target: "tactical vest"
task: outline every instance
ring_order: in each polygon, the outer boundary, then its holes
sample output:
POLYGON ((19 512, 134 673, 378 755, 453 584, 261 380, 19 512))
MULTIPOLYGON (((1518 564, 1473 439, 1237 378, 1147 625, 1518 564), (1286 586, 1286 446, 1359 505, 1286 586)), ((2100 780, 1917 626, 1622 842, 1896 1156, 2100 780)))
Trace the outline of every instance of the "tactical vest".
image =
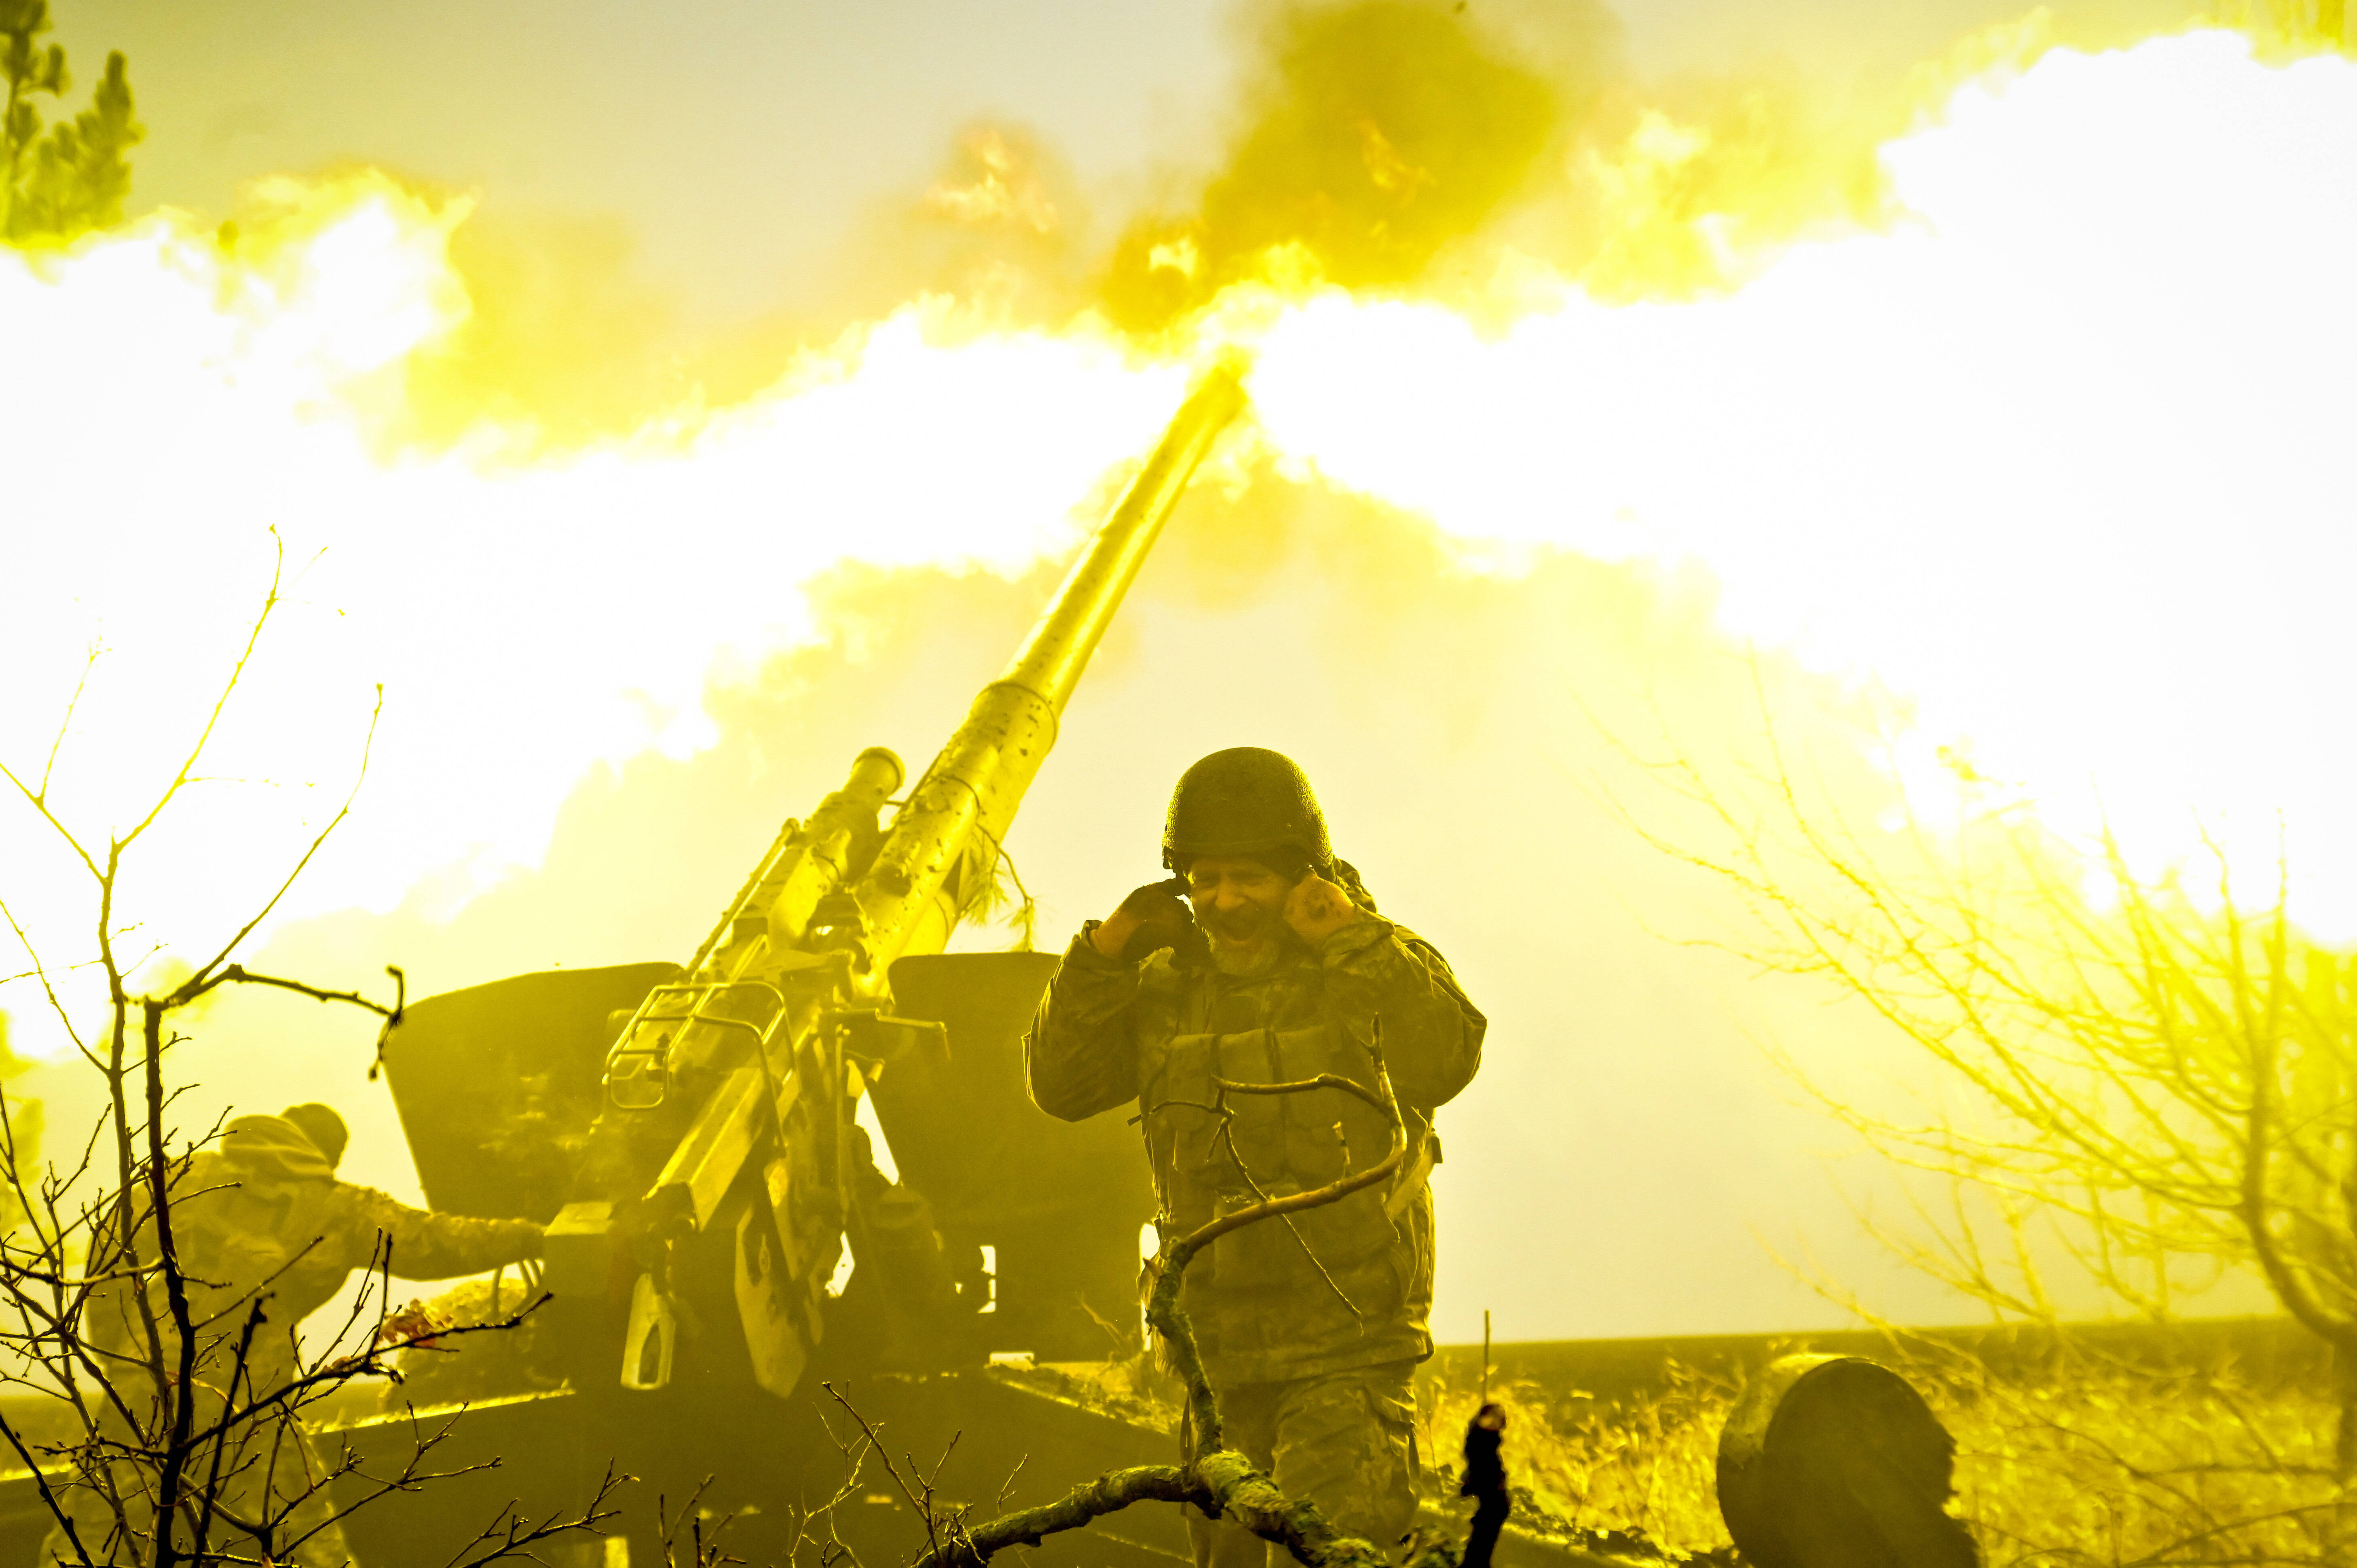
MULTIPOLYGON (((1263 978, 1180 973, 1158 959, 1145 976, 1138 1038, 1141 1122, 1163 1209, 1182 1232, 1256 1201, 1321 1187, 1383 1161, 1393 1142, 1388 1118, 1361 1098, 1333 1088, 1275 1095, 1222 1091, 1220 1084, 1293 1082, 1329 1073, 1375 1088, 1367 1020, 1329 1017, 1320 965, 1304 953, 1263 978)), ((1230 1232, 1190 1265, 1184 1301, 1214 1377, 1258 1381, 1423 1355, 1433 1275, 1431 1207, 1424 1178, 1434 1153, 1429 1122, 1415 1107, 1403 1107, 1409 1151, 1399 1176, 1325 1206, 1230 1232)))

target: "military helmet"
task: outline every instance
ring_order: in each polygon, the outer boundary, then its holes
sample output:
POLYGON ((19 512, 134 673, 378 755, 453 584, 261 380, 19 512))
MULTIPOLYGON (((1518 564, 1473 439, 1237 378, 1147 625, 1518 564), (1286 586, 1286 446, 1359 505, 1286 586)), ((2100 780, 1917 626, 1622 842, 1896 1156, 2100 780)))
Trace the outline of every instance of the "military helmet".
POLYGON ((1332 864, 1332 851, 1325 822, 1307 776, 1295 761, 1274 750, 1246 746, 1217 751, 1199 760, 1180 777, 1170 800, 1163 843, 1163 865, 1180 873, 1188 862, 1208 856, 1254 855, 1292 846, 1322 871, 1332 864))
POLYGON ((349 1140, 348 1129, 342 1118, 333 1108, 319 1102, 307 1102, 287 1107, 280 1112, 280 1118, 296 1127, 320 1153, 331 1169, 339 1165, 349 1140))
POLYGON ((219 1150, 231 1164, 262 1182, 293 1179, 332 1179, 334 1166, 301 1127, 282 1117, 249 1113, 231 1119, 222 1128, 219 1150))

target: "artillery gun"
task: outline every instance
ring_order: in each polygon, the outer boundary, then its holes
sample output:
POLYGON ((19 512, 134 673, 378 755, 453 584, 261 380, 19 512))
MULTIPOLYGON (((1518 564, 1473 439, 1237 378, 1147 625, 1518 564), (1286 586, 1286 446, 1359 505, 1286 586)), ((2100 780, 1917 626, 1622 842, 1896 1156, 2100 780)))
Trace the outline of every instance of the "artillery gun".
MULTIPOLYGON (((711 1474, 710 1504, 770 1507, 806 1473, 822 1491, 842 1466, 809 1402, 823 1377, 851 1380, 864 1413, 889 1418, 902 1442, 939 1424, 948 1388, 919 1386, 1016 1352, 1049 1360, 1102 1358, 1135 1321, 1138 1233, 1153 1205, 1135 1142, 1116 1122, 1069 1127, 1029 1107, 1021 1081, 1019 1037, 1057 961, 1051 954, 942 950, 994 880, 1003 842, 1093 651, 1200 459, 1244 404, 1237 367, 1223 364, 1199 383, 1017 651, 903 800, 900 757, 877 747, 856 757, 842 788, 782 829, 688 963, 536 972, 416 1003, 389 1043, 384 1065, 425 1191, 436 1209, 549 1224, 534 1359, 564 1377, 565 1412, 478 1412, 468 1427, 512 1426, 502 1466, 516 1478, 578 1496, 610 1457, 677 1498, 711 1474), (899 1179, 878 1167, 866 1121, 879 1123, 899 1179)), ((749 1520, 730 1550, 757 1560, 770 1543, 749 1520)), ((366 1553, 367 1515, 353 1522, 354 1548, 366 1553)))
MULTIPOLYGON (((754 1563, 790 1560, 795 1507, 826 1501, 845 1480, 847 1412, 828 1430, 821 1384, 841 1388, 927 1490, 990 1513, 1014 1471, 1054 1490, 1118 1466, 1168 1462, 1169 1433, 1076 1368, 1138 1351, 1139 1230, 1155 1206, 1135 1136, 1114 1117, 1067 1124, 1028 1103, 1019 1042, 1059 960, 1048 953, 942 950, 993 884, 1003 842, 1092 654, 1199 464, 1245 403, 1232 363, 1200 381, 1010 661, 906 796, 901 758, 870 747, 809 816, 787 822, 688 963, 536 972, 416 1003, 392 1038, 383 1062, 424 1188, 436 1209, 549 1223, 532 1360, 541 1386, 479 1393, 449 1458, 500 1466, 462 1479, 483 1517, 517 1499, 534 1516, 581 1504, 610 1463, 641 1478, 622 1551, 592 1541, 599 1566, 665 1561, 650 1493, 735 1517, 726 1551, 754 1563), (883 1133, 898 1179, 874 1158, 868 1122, 883 1133)), ((1971 1568, 1971 1545, 1945 1515, 1947 1439, 1903 1383, 1856 1359, 1800 1358, 1766 1380, 1730 1432, 1721 1467, 1730 1526, 1765 1568, 1851 1568, 1858 1531, 1795 1526, 1785 1492, 1818 1524, 1842 1520, 1854 1470, 1869 1468, 1878 1520, 1899 1520, 1930 1545, 1855 1559, 1910 1568, 1971 1568), (1842 1437, 1856 1405, 1885 1440, 1869 1454, 1842 1437), (1921 1462, 1893 1470, 1892 1444, 1921 1462)), ((1166 1568, 1190 1556, 1175 1509, 1127 1509, 1030 1549, 1051 1564, 1166 1568)), ((414 1506, 355 1515, 346 1533, 368 1563, 410 1562, 447 1539, 468 1501, 446 1483, 414 1506)), ((870 1565, 903 1560, 922 1531, 873 1464, 826 1526, 870 1565)), ((1502 1568, 1648 1568, 1659 1552, 1612 1550, 1544 1526, 1509 1529, 1493 1559, 1502 1568)), ((407 1442, 406 1416, 348 1421, 345 1439, 366 1451, 373 1431, 407 1442)))

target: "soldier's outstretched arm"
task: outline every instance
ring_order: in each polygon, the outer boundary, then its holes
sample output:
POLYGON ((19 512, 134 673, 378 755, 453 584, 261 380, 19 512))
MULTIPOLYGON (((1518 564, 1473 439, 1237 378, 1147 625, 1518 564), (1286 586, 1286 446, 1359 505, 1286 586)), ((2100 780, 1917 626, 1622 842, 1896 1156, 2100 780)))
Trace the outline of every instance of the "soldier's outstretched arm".
POLYGON ((541 1254, 544 1234, 542 1227, 525 1220, 490 1219, 431 1212, 408 1207, 380 1191, 339 1182, 334 1190, 334 1230, 356 1266, 365 1266, 381 1234, 391 1246, 390 1272, 397 1277, 414 1280, 437 1280, 476 1273, 541 1254))
POLYGON ((1136 963, 1102 951, 1096 940, 1103 927, 1093 921, 1073 940, 1049 986, 1024 1044, 1030 1098, 1043 1110, 1064 1120, 1079 1120, 1132 1101, 1138 1093, 1135 1020, 1140 981, 1136 963))
POLYGON ((1479 1068, 1487 1019, 1468 999, 1439 952, 1411 931, 1379 917, 1368 916, 1335 930, 1318 945, 1329 1006, 1355 1030, 1380 1016, 1387 1070, 1403 1102, 1427 1109, 1444 1104, 1469 1083, 1479 1068))

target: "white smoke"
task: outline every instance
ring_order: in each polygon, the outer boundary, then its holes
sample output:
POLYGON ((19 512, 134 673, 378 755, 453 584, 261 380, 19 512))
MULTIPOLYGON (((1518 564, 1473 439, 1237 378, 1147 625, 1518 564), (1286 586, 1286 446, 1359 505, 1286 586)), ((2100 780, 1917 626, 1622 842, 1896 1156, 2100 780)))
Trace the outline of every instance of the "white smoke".
POLYGON ((1923 743, 1964 742, 1985 775, 2025 786, 2055 822, 2083 832, 2107 819, 2147 867, 2195 850, 2203 829, 2221 834, 2253 895, 2271 892, 2278 822, 2287 830, 2300 914, 2325 931, 2357 935, 2357 739, 2340 717, 2357 664, 2346 596, 2357 536, 2351 456, 2357 415, 2357 66, 2334 56, 2266 67, 2239 35, 2210 32, 2093 57, 2055 51, 2011 82, 1961 91, 1943 121, 1884 150, 1908 219, 1889 233, 1798 247, 1740 294, 1708 303, 1606 308, 1574 294, 1491 341, 1440 309, 1325 298, 1281 322, 1265 345, 1253 391, 1275 441, 1338 482, 1424 510, 1467 540, 1554 542, 1597 553, 1699 558, 1717 575, 1730 629, 1878 681, 1913 702, 1923 743))
MULTIPOLYGON (((1184 369, 1135 367, 1088 337, 996 336, 952 346, 937 311, 915 306, 806 361, 770 396, 583 454, 519 467, 478 453, 380 458, 362 409, 397 392, 401 358, 460 319, 466 301, 441 252, 448 222, 387 185, 342 199, 317 235, 254 269, 164 217, 59 261, 0 254, 0 426, 8 432, 0 650, 0 761, 36 789, 91 647, 101 648, 48 788, 63 821, 98 852, 140 818, 194 741, 259 608, 283 541, 285 596, 192 787, 134 856, 124 892, 131 952, 209 950, 255 908, 350 790, 380 682, 385 703, 361 811, 282 908, 281 918, 416 897, 446 909, 541 851, 559 804, 590 768, 656 746, 678 753, 705 743, 705 685, 811 635, 802 585, 845 561, 1017 572, 1071 545, 1107 473, 1147 446, 1184 390, 1184 369)), ((87 959, 92 918, 88 877, 12 791, 0 808, 0 893, 51 964, 87 959)), ((39 998, 15 988, 0 1003, 30 1025, 39 998)))

